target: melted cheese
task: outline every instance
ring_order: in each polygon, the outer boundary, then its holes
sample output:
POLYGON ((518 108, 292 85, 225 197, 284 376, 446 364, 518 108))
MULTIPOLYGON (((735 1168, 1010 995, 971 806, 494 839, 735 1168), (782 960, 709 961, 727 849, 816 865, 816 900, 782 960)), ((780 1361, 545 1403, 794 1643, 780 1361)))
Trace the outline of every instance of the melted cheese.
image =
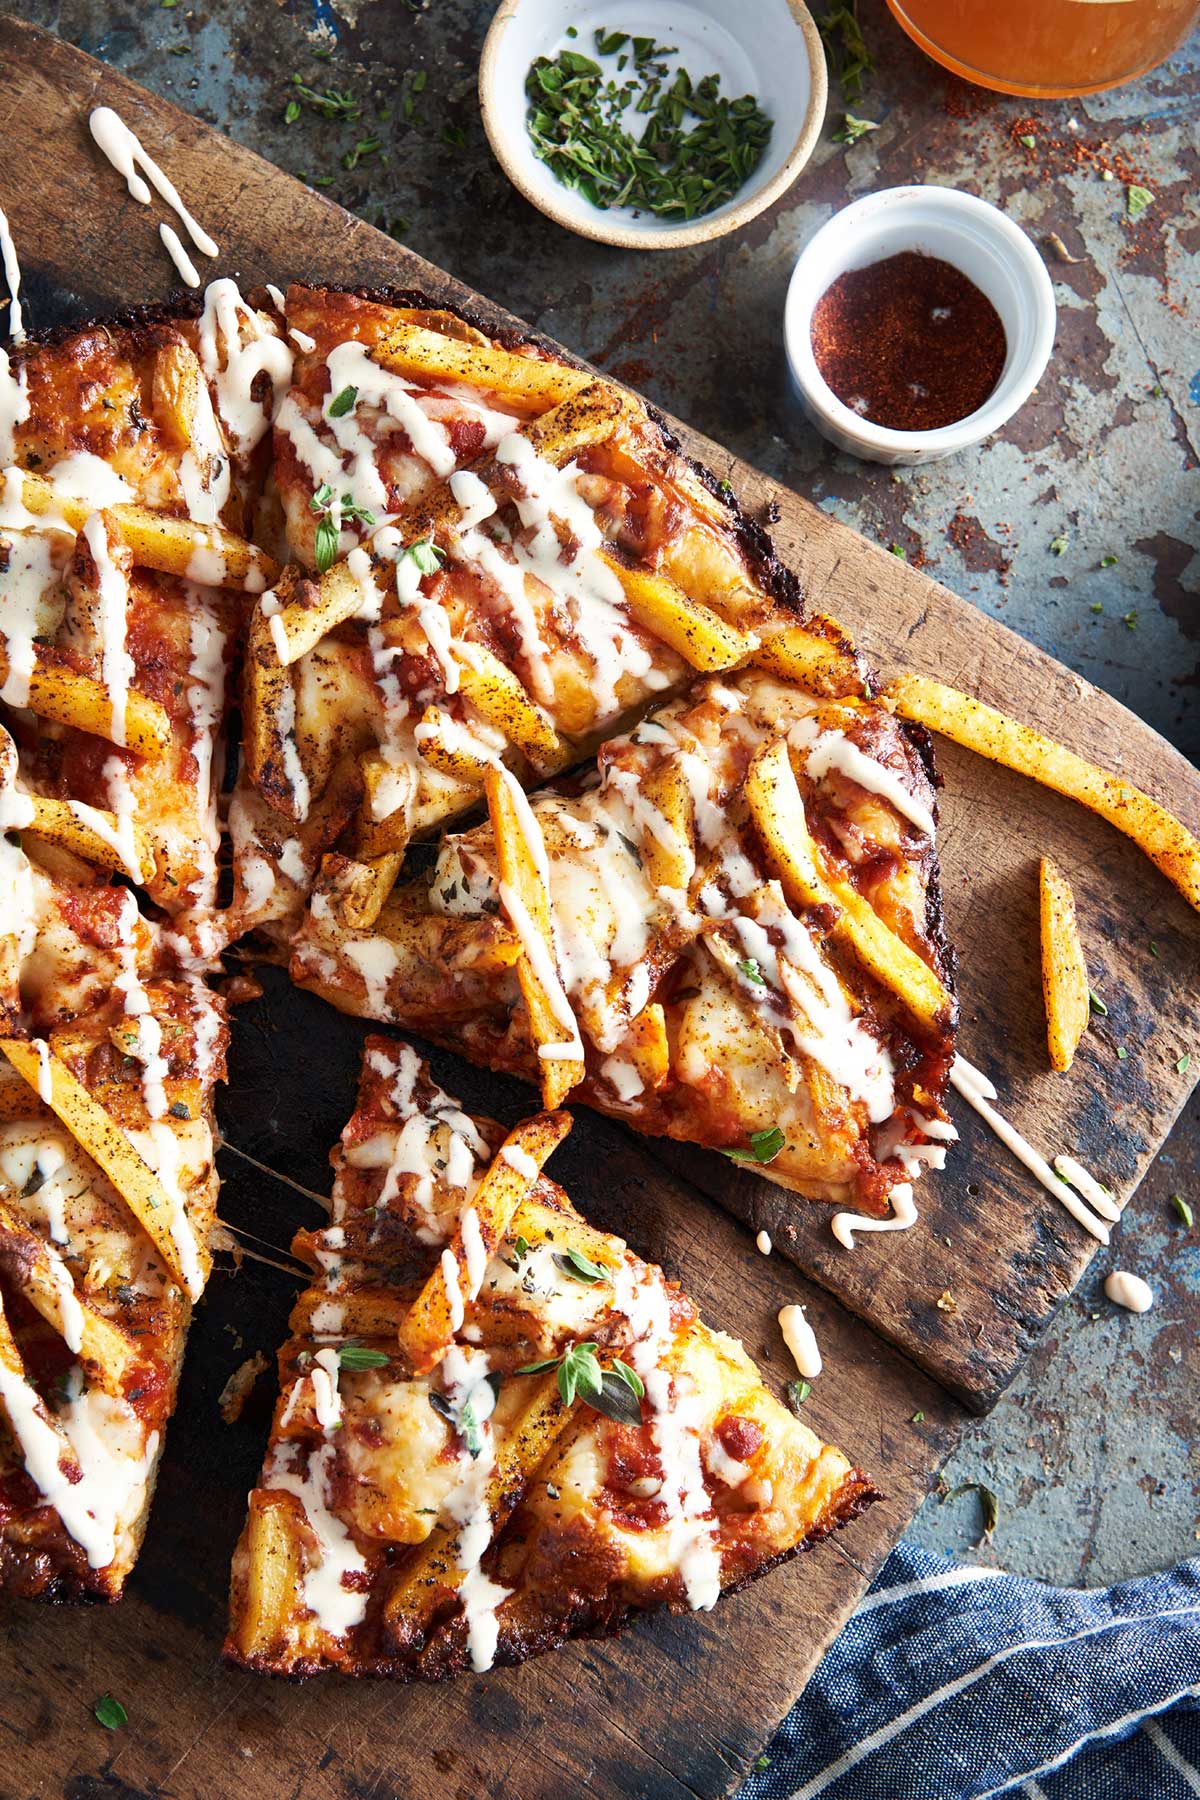
POLYGON ((344 1586, 344 1576, 366 1574, 367 1564, 342 1520, 329 1508, 328 1493, 337 1453, 335 1447, 325 1443, 309 1459, 303 1475, 283 1464, 278 1449, 264 1470, 262 1485, 267 1489, 287 1492, 299 1499, 316 1542, 318 1561, 307 1558, 302 1584, 303 1602, 312 1613, 320 1629, 335 1637, 343 1637, 364 1619, 368 1595, 344 1586))
POLYGON ((292 377, 293 357, 291 349, 262 316, 248 307, 233 279, 221 278, 209 284, 198 328, 198 344, 201 366, 215 393, 218 418, 238 458, 246 459, 264 436, 272 421, 275 401, 281 397, 292 377), (263 374, 269 381, 269 398, 255 397, 263 374))

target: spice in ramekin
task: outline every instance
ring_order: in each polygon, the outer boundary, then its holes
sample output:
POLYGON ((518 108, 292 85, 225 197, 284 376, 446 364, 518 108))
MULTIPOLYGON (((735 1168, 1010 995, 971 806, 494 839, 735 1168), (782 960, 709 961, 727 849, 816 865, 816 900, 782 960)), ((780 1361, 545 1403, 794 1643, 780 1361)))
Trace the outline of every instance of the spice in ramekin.
POLYGON ((865 419, 883 427, 903 431, 930 431, 955 423, 979 409, 993 392, 1003 371, 1008 345, 1000 314, 982 291, 952 264, 920 252, 907 251, 837 277, 814 308, 811 333, 813 351, 820 374, 837 398, 865 419))

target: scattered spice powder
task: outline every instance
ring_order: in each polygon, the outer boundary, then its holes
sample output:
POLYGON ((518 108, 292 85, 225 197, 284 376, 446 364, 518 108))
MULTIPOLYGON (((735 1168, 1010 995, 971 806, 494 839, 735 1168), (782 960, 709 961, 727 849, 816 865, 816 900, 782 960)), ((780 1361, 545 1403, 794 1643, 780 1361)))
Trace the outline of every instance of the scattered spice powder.
POLYGON ((994 306, 975 284, 948 262, 910 250, 838 277, 817 303, 812 320, 812 345, 819 372, 837 397, 859 415, 888 429, 927 431, 950 425, 976 411, 996 388, 1008 351, 1003 324, 994 306))

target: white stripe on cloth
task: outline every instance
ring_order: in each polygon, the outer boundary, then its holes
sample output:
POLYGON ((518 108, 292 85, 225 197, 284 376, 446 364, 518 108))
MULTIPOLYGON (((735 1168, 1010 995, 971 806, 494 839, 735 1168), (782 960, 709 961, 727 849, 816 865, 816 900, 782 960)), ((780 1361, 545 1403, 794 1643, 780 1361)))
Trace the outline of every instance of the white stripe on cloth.
MULTIPOLYGON (((1131 1725, 1141 1722, 1143 1731, 1147 1732, 1152 1717, 1168 1712, 1184 1699, 1200 1697, 1200 1684, 1181 1690, 1150 1710, 1136 1709, 1105 1726, 1083 1735, 1057 1757, 1030 1772, 1031 1777, 1042 1777, 1054 1773, 1070 1761, 1084 1746, 1099 1744, 1131 1725)), ((993 1800, 1009 1791, 1009 1783, 978 1796, 976 1800, 993 1800)), ((1164 1617, 1177 1615, 1165 1613, 1151 1616, 1164 1617)))
POLYGON ((1031 1780, 1023 1784, 1023 1792, 1032 1800, 1047 1800, 1044 1791, 1036 1781, 1031 1780))
MULTIPOLYGON (((939 1705, 972 1687, 992 1669, 1027 1651, 1055 1650, 1124 1626, 1144 1624, 1150 1616, 1157 1621, 1171 1618, 1200 1616, 1200 1607, 1192 1606, 1112 1619, 1068 1636, 1026 1641, 1010 1646, 986 1659, 973 1670, 944 1685, 868 1736, 826 1768, 815 1780, 794 1791, 789 1800, 814 1800, 845 1773, 939 1705)), ((1068 1755, 1088 1741, 1088 1737, 1106 1735, 1096 1732, 1081 1738, 1068 1755)), ((977 1800, 990 1800, 990 1795, 1003 1792, 1002 1788, 980 1796, 977 1800)), ((1176 1695, 1169 1704, 1173 1704, 1183 1695, 1176 1695)), ((1040 1769, 1031 1772, 1037 1776, 1045 1771, 1040 1769)))
POLYGON ((1005 1570, 971 1566, 953 1569, 889 1587, 868 1596, 861 1602, 847 1623, 847 1628, 877 1609, 917 1593, 933 1592, 969 1583, 1006 1577, 1005 1570))
POLYGON ((1185 1759, 1171 1742, 1160 1725, 1152 1720, 1147 1720, 1143 1728, 1145 1735, 1168 1764, 1179 1773, 1193 1793, 1200 1797, 1200 1773, 1185 1759))

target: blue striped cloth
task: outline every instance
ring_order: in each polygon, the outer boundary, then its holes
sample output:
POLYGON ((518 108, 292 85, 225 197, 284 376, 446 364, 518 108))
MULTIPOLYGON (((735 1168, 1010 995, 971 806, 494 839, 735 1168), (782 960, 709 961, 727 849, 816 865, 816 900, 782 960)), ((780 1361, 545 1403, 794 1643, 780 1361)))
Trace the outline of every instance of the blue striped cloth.
POLYGON ((999 1795, 1029 1796, 1029 1800, 1195 1800, 1200 1794, 1200 1558, 1169 1571, 1093 1592, 1057 1589, 991 1569, 967 1567, 902 1542, 826 1656, 744 1787, 738 1800, 988 1800, 999 1795))

